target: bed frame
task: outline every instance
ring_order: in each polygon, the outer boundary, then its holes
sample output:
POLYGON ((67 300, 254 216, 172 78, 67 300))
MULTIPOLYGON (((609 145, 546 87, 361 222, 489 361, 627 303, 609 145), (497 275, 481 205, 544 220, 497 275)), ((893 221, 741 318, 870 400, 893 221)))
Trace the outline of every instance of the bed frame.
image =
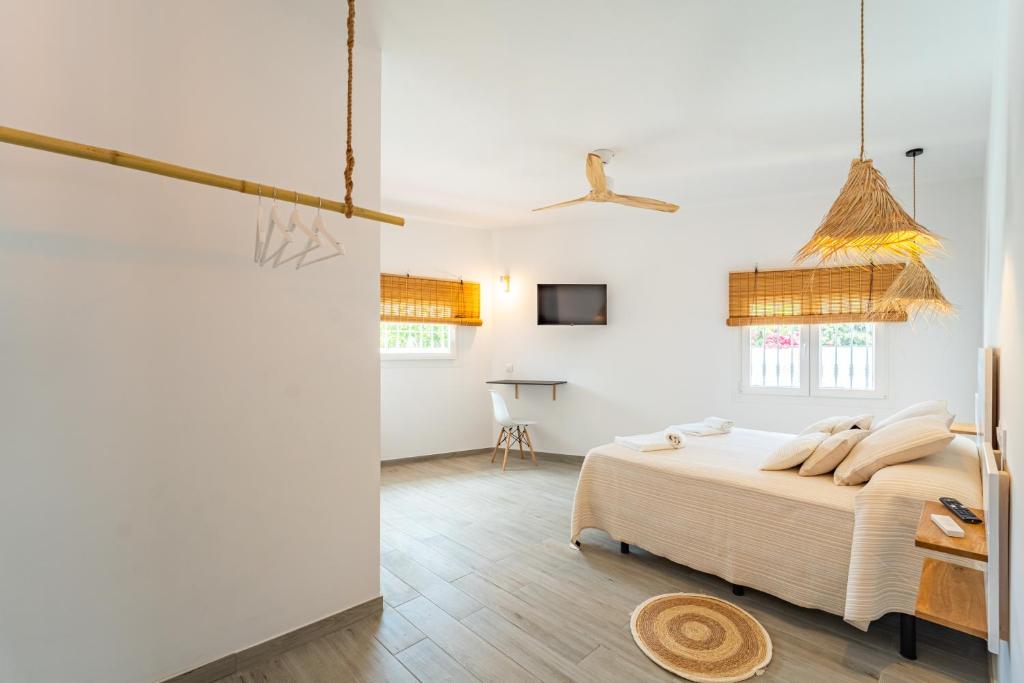
MULTIPOLYGON (((985 569, 985 581, 988 651, 998 654, 1000 650, 1000 641, 1009 641, 1009 475, 1003 468, 1007 442, 1006 431, 999 423, 999 349, 988 347, 979 349, 977 384, 975 407, 976 442, 982 479, 988 559, 985 569)), ((900 614, 900 653, 911 659, 916 659, 915 615, 900 614)), ((620 542, 620 552, 627 555, 630 551, 629 543, 620 542)), ((744 594, 743 586, 733 585, 733 593, 740 596, 744 594)), ((576 541, 574 546, 579 547, 581 542, 576 541)))

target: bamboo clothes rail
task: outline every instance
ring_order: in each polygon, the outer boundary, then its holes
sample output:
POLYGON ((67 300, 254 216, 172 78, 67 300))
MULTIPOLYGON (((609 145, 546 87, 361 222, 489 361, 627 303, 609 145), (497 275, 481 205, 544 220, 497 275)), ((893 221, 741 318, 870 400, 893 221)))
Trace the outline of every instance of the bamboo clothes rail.
MULTIPOLYGON (((345 214, 345 203, 291 190, 234 178, 109 149, 56 138, 8 127, 0 126, 0 142, 100 162, 144 172, 239 192, 255 196, 274 197, 291 202, 345 214)), ((353 206, 352 216, 404 227, 404 218, 360 207, 353 206)))

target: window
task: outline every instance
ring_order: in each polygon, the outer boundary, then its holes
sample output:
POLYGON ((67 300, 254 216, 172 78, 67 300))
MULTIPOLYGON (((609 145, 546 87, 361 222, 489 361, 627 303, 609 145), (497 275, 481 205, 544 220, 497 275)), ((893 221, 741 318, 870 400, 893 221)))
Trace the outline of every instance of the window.
POLYGON ((817 346, 815 356, 817 360, 816 387, 823 390, 875 391, 875 325, 867 323, 824 324, 817 327, 817 346))
POLYGON ((807 374, 806 350, 800 339, 805 326, 795 325, 770 325, 745 327, 744 382, 744 390, 756 393, 800 394, 807 374))
POLYGON ((393 322, 380 322, 380 352, 383 359, 451 359, 455 357, 455 339, 454 326, 446 324, 393 322))
POLYGON ((745 393, 764 393, 788 395, 845 397, 883 397, 883 354, 879 353, 882 327, 871 323, 836 323, 816 325, 772 325, 743 327, 743 343, 741 391, 745 393))

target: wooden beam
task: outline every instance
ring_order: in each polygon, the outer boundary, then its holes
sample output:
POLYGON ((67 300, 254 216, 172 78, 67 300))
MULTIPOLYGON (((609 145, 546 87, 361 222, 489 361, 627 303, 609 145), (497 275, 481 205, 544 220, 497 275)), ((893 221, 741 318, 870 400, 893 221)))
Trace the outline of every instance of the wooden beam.
MULTIPOLYGON (((296 203, 344 214, 345 206, 342 202, 247 180, 238 179, 105 148, 92 146, 8 127, 0 126, 0 142, 100 162, 144 172, 224 189, 296 203)), ((405 223, 404 218, 360 207, 354 205, 352 215, 369 220, 401 226, 405 223)))

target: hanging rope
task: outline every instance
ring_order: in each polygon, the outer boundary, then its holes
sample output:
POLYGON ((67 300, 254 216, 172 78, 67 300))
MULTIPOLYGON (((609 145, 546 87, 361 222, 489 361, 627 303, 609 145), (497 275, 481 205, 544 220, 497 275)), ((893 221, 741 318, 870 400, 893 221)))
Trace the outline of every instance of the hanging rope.
POLYGON ((865 58, 864 37, 864 10, 865 0, 861 0, 860 5, 860 160, 863 161, 865 154, 865 58))
POLYGON ((355 0, 348 0, 347 35, 347 57, 348 61, 347 82, 347 118, 346 141, 346 161, 344 173, 345 192, 344 203, 344 213, 347 219, 352 217, 353 207, 352 195, 354 186, 353 177, 355 162, 352 139, 353 101, 353 59, 355 39, 355 0))

